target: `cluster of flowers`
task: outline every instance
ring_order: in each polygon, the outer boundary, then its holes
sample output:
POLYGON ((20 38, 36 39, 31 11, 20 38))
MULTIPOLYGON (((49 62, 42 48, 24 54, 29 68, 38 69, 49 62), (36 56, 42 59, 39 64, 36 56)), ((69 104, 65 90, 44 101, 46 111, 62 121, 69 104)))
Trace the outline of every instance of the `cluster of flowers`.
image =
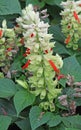
POLYGON ((9 62, 11 58, 10 58, 12 55, 13 49, 15 46, 14 42, 15 38, 15 36, 14 29, 8 29, 6 24, 6 20, 3 20, 2 24, 2 28, 0 28, 0 67, 5 66, 6 63, 7 65, 7 61, 9 64, 9 62))
POLYGON ((81 37, 81 0, 77 1, 75 1, 67 0, 66 2, 62 2, 61 5, 63 6, 64 10, 60 13, 62 16, 61 24, 62 26, 62 31, 65 35, 66 39, 65 38, 65 43, 68 48, 71 48, 72 46, 73 50, 76 50, 78 47, 78 42, 81 37))
POLYGON ((31 93, 35 94, 35 96, 39 96, 40 98, 40 107, 46 110, 54 111, 55 109, 55 107, 54 100, 61 91, 61 90, 58 86, 58 80, 55 75, 59 75, 60 71, 59 69, 62 68, 63 64, 62 58, 57 54, 56 55, 52 55, 53 51, 53 48, 55 43, 50 41, 52 38, 52 34, 48 34, 48 30, 49 24, 41 20, 39 16, 40 16, 38 11, 35 11, 32 5, 30 5, 26 7, 26 8, 22 10, 22 13, 21 17, 17 18, 16 22, 17 22, 19 31, 20 30, 22 30, 22 32, 24 40, 24 45, 26 49, 26 51, 24 54, 24 55, 27 60, 26 64, 23 66, 22 67, 23 71, 25 69, 29 71, 32 75, 28 78, 28 82, 30 87, 28 88, 31 93))

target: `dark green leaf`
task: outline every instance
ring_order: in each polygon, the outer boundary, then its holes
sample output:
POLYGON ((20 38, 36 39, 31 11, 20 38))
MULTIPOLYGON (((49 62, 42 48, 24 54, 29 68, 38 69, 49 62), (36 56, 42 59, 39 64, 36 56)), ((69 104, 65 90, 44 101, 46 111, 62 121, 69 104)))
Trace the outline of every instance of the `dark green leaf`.
POLYGON ((16 122, 16 125, 22 130, 31 130, 29 119, 28 117, 27 119, 19 121, 16 122))
POLYGON ((49 32, 50 33, 54 35, 54 39, 57 41, 64 43, 64 35, 63 35, 59 26, 60 25, 56 25, 54 26, 52 25, 51 27, 50 25, 49 32))
POLYGON ((51 116, 51 113, 49 112, 43 113, 41 109, 39 107, 35 106, 31 108, 29 116, 30 118, 30 122, 32 130, 34 130, 40 126, 46 123, 50 120, 51 116))
POLYGON ((11 101, 4 99, 0 99, 0 115, 8 115, 13 118, 14 116, 15 114, 16 116, 16 111, 14 106, 11 101))
POLYGON ((78 129, 76 130, 81 129, 81 116, 77 115, 75 116, 63 117, 63 120, 62 118, 64 125, 68 128, 76 128, 74 130, 78 129))
POLYGON ((12 97, 16 92, 16 87, 15 83, 11 80, 6 78, 2 78, 1 80, 0 78, 0 97, 4 98, 8 97, 12 97))
POLYGON ((45 0, 45 1, 47 4, 52 5, 56 4, 56 5, 60 4, 62 0, 45 0))
POLYGON ((0 0, 0 15, 4 15, 13 14, 21 14, 21 9, 20 4, 18 0, 0 0))
POLYGON ((7 116, 4 116, 0 115, 0 130, 7 130, 11 122, 11 118, 7 116))
POLYGON ((24 108, 25 108, 33 104, 35 100, 35 96, 27 91, 26 90, 24 91, 18 91, 15 96, 14 99, 14 104, 18 115, 24 108))
POLYGON ((59 124, 58 126, 52 127, 50 128, 49 126, 49 130, 65 130, 65 127, 63 123, 59 124))
POLYGON ((47 124, 50 126, 48 127, 54 127, 61 123, 61 117, 58 115, 54 116, 53 116, 47 124))
POLYGON ((73 128, 65 128, 65 130, 79 130, 81 129, 73 128))
POLYGON ((39 0, 26 0, 26 5, 31 4, 33 4, 35 6, 44 7, 45 3, 44 1, 39 2, 39 0))
POLYGON ((55 52, 59 54, 66 54, 70 55, 69 51, 67 51, 67 50, 61 43, 57 42, 55 43, 54 52, 55 52))

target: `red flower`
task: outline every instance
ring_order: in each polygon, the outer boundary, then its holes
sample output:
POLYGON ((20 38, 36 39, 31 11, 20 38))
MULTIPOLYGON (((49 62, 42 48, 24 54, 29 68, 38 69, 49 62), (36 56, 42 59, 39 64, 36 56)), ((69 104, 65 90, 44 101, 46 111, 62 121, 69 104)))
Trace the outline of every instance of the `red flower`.
POLYGON ((48 53, 48 50, 45 50, 45 53, 48 53))
POLYGON ((66 75, 60 74, 62 75, 58 75, 57 78, 59 80, 66 77, 64 76, 66 75))
POLYGON ((27 55, 27 53, 24 53, 23 56, 26 57, 27 55))
POLYGON ((53 68, 56 73, 60 73, 60 71, 56 66, 52 60, 49 60, 49 62, 52 68, 53 68))
POLYGON ((0 30, 0 39, 3 35, 3 30, 0 30))
POLYGON ((23 46, 24 42, 24 40, 23 36, 20 40, 20 42, 23 46))
POLYGON ((31 38, 35 36, 33 32, 31 35, 30 33, 30 36, 31 38))
POLYGON ((75 10, 73 13, 73 15, 76 21, 77 20, 79 24, 80 22, 80 20, 77 13, 76 12, 75 10))
POLYGON ((8 48, 7 49, 8 52, 12 50, 12 48, 10 47, 8 48))
MULTIPOLYGON (((45 50, 45 53, 48 53, 48 50, 45 50)), ((50 52, 51 51, 54 49, 50 48, 50 52)))
POLYGON ((77 5, 81 7, 81 4, 77 5))
POLYGON ((16 23, 16 27, 19 27, 18 23, 17 25, 16 23))
POLYGON ((72 26, 68 25, 68 29, 72 28, 70 27, 72 26))
POLYGON ((71 36, 69 34, 68 36, 65 40, 65 43, 68 44, 70 42, 71 38, 71 36))
POLYGON ((31 49, 27 48, 25 53, 23 55, 25 58, 29 53, 30 55, 30 50, 31 49))
POLYGON ((25 64, 26 65, 22 66, 22 68, 23 70, 27 68, 28 68, 29 65, 31 61, 32 60, 28 60, 25 64))

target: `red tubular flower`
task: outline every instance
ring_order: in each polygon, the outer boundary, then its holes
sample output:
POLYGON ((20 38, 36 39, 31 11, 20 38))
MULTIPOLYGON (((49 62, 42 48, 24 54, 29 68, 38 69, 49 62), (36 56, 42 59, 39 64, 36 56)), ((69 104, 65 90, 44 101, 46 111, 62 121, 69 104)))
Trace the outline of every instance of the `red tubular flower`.
POLYGON ((25 57, 30 54, 30 50, 31 49, 27 48, 25 53, 22 55, 25 57))
POLYGON ((50 48, 50 51, 54 50, 52 49, 54 48, 50 48))
POLYGON ((70 27, 72 26, 68 25, 68 29, 72 28, 70 27))
POLYGON ((77 5, 81 7, 81 4, 77 5))
POLYGON ((8 48, 7 49, 8 52, 12 50, 12 48, 10 47, 8 48))
POLYGON ((60 71, 56 66, 52 60, 49 60, 49 62, 52 68, 53 68, 56 73, 60 73, 60 71))
POLYGON ((45 53, 48 53, 48 50, 45 50, 45 53))
POLYGON ((75 10, 73 13, 73 15, 76 21, 77 20, 79 24, 80 22, 80 20, 77 13, 76 12, 75 10))
POLYGON ((3 30, 0 30, 0 39, 3 35, 3 30))
POLYGON ((18 23, 17 25, 16 23, 16 27, 19 27, 18 23))
POLYGON ((22 68, 23 70, 27 68, 28 68, 29 65, 31 61, 32 60, 28 60, 25 64, 26 65, 22 66, 22 68))
POLYGON ((30 36, 31 38, 35 36, 33 32, 31 35, 30 33, 30 36))
MULTIPOLYGON (((45 53, 48 53, 48 50, 45 50, 45 53)), ((51 51, 54 49, 50 48, 50 52, 51 51)))
POLYGON ((58 75, 57 78, 59 80, 66 77, 64 76, 66 75, 60 74, 62 75, 58 75))
POLYGON ((23 36, 20 40, 20 42, 23 46, 24 42, 24 40, 23 36))
POLYGON ((26 57, 27 55, 27 53, 24 53, 23 56, 26 57))
POLYGON ((68 44, 70 42, 71 38, 71 36, 69 34, 68 36, 65 40, 65 43, 68 44))

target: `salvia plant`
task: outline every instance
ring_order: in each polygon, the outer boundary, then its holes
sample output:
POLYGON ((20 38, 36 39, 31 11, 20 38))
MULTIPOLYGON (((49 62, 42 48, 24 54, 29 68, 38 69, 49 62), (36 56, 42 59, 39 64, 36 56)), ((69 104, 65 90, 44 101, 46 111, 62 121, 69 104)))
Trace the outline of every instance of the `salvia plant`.
POLYGON ((81 30, 81 0, 77 1, 71 0, 59 0, 46 0, 42 1, 36 0, 10 0, 10 3, 8 5, 8 0, 3 0, 5 1, 0 1, 0 16, 2 19, 0 30, 0 130, 9 130, 17 128, 23 130, 81 130, 81 118, 80 114, 77 110, 81 104, 81 70, 81 54, 80 50, 81 30), (8 10, 9 8, 8 16, 4 16, 8 10))
MULTIPOLYGON (((62 68, 63 64, 62 58, 57 54, 55 56, 51 54, 53 53, 54 42, 51 42, 52 36, 52 34, 48 34, 48 30, 49 24, 47 23, 43 23, 45 22, 41 20, 39 16, 40 15, 39 12, 35 12, 33 7, 31 4, 24 9, 22 11, 22 16, 18 18, 17 19, 16 21, 19 26, 22 30, 22 32, 24 39, 24 45, 26 49, 26 51, 24 55, 27 60, 26 64, 23 67, 22 65, 22 69, 24 69, 29 70, 27 71, 33 75, 29 77, 28 80, 29 87, 27 89, 36 96, 40 96, 40 104, 39 104, 42 109, 43 107, 45 111, 46 110, 55 111, 55 107, 54 100, 61 91, 61 89, 57 86, 58 84, 58 79, 56 78, 56 74, 57 76, 60 74, 60 70, 58 69, 62 68)), ((20 82, 18 79, 17 82, 20 82)))
POLYGON ((81 23, 81 0, 77 1, 75 1, 67 0, 66 2, 62 2, 61 4, 63 7, 63 11, 61 11, 60 15, 62 15, 61 26, 62 24, 62 31, 65 35, 66 39, 65 40, 66 47, 70 48, 74 48, 72 49, 75 50, 78 48, 78 41, 80 40, 81 36, 81 27, 80 29, 81 23))

